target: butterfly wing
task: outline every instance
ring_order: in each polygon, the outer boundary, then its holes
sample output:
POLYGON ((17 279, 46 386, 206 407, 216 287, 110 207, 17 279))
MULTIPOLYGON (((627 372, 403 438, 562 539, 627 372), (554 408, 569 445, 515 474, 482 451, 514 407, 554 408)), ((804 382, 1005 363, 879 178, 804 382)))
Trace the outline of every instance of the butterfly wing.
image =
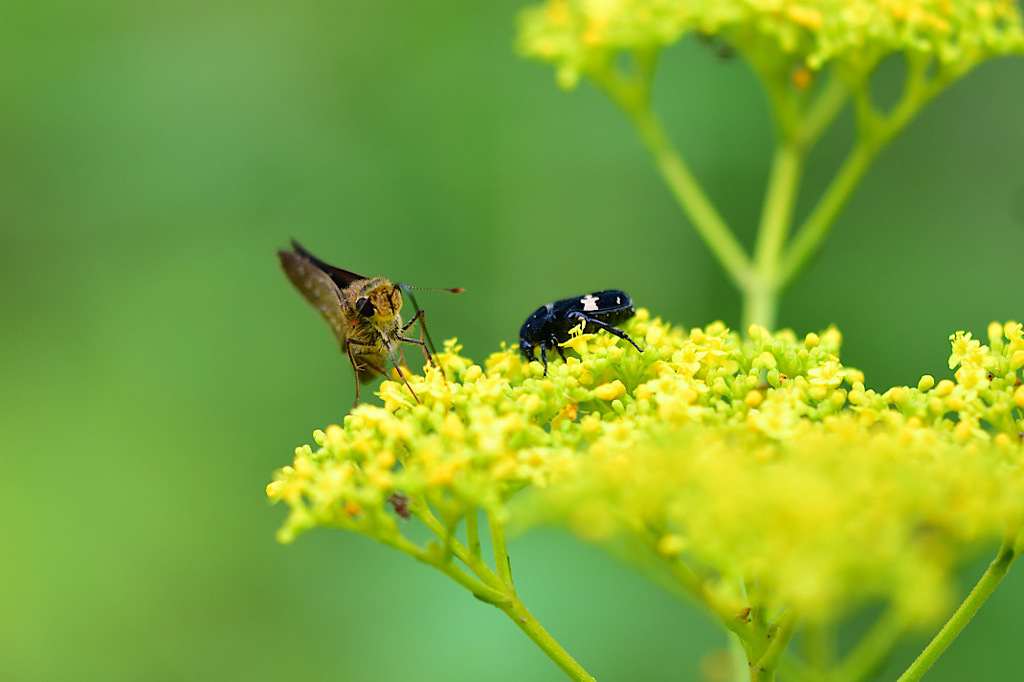
POLYGON ((294 253, 280 250, 278 254, 281 265, 287 276, 304 297, 321 315, 328 323, 344 351, 347 334, 347 324, 343 315, 341 291, 335 281, 302 252, 294 253))
POLYGON ((352 272, 331 265, 317 258, 293 239, 291 242, 295 254, 305 259, 318 269, 327 274, 340 290, 343 290, 355 281, 362 280, 367 278, 352 272))

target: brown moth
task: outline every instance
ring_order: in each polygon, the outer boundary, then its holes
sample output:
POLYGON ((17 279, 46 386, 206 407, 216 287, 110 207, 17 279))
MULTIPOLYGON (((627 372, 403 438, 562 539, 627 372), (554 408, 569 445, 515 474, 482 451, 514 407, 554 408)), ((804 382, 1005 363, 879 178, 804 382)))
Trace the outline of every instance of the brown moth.
MULTIPOLYGON (((356 375, 356 406, 359 401, 360 385, 384 374, 386 362, 389 358, 415 399, 419 400, 405 376, 395 355, 396 347, 405 362, 400 343, 412 343, 421 347, 426 361, 435 365, 427 342, 433 346, 425 326, 425 312, 417 305, 407 284, 392 282, 382 277, 369 278, 338 268, 318 259, 292 239, 292 251, 279 251, 278 256, 283 269, 296 288, 329 324, 343 351, 348 356, 356 375), (400 313, 403 303, 403 289, 409 296, 417 312, 403 325, 400 313), (421 339, 404 336, 405 332, 418 320, 421 328, 421 339)), ((460 293, 462 288, 435 290, 460 293)))

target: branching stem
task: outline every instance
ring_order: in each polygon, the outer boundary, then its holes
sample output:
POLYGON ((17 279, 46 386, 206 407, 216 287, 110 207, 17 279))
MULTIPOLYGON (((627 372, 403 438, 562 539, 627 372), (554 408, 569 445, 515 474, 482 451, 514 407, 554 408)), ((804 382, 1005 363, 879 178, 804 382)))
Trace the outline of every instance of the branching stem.
POLYGON ((438 539, 447 551, 439 552, 422 548, 399 535, 384 540, 387 544, 412 556, 419 561, 434 567, 464 587, 479 599, 500 609, 572 680, 579 682, 594 682, 594 678, 554 639, 529 611, 518 597, 513 584, 503 525, 495 514, 487 514, 496 564, 493 571, 481 557, 478 523, 474 513, 466 517, 468 547, 455 538, 452 530, 443 524, 423 501, 412 499, 409 506, 411 513, 425 525, 438 539), (452 561, 452 556, 462 562, 473 576, 452 561))
POLYGON ((902 675, 898 678, 898 682, 913 682, 920 679, 930 668, 938 658, 953 642, 970 621, 1006 575, 1010 567, 1019 555, 1015 548, 1017 532, 1007 537, 996 556, 972 590, 940 631, 902 675))

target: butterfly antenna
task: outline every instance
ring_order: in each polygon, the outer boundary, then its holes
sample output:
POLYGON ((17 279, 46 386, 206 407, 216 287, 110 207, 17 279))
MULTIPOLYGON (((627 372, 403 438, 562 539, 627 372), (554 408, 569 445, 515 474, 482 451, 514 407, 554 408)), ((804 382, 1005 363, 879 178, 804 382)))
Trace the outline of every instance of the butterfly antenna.
MULTIPOLYGON (((465 290, 462 288, 437 288, 413 286, 400 282, 395 285, 401 288, 409 297, 417 314, 423 311, 419 306, 412 292, 412 289, 438 291, 452 293, 461 293, 465 290)), ((437 351, 428 331, 425 324, 421 324, 421 328, 432 353, 436 355, 437 351)))

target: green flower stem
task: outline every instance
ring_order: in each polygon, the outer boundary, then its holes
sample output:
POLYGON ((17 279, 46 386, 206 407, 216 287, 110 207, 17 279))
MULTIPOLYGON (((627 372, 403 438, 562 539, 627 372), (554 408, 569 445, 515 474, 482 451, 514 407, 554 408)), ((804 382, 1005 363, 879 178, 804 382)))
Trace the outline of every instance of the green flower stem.
POLYGON ((481 545, 479 535, 477 513, 474 511, 466 515, 466 523, 467 543, 470 554, 476 557, 481 557, 481 545))
POLYGON ((737 287, 742 289, 749 277, 750 263, 749 258, 723 219, 711 203, 689 168, 672 144, 657 117, 648 108, 633 113, 633 119, 645 144, 654 157, 660 172, 680 205, 693 223, 698 233, 723 267, 727 274, 737 287))
POLYGON ((774 269, 778 261, 778 256, 785 243, 792 218, 793 207, 803 169, 803 155, 801 149, 795 144, 789 141, 782 141, 777 147, 773 158, 755 251, 755 265, 760 279, 768 283, 774 283, 775 275, 774 269))
MULTIPOLYGON (((476 551, 461 544, 437 518, 423 502, 412 500, 409 510, 461 561, 477 576, 478 580, 468 575, 449 560, 414 545, 403 538, 404 542, 391 538, 388 544, 410 554, 419 561, 433 566, 465 587, 478 598, 501 609, 570 679, 580 682, 593 682, 594 678, 548 633, 526 608, 516 594, 512 584, 503 526, 489 515, 498 573, 491 570, 480 556, 478 535, 475 530, 468 541, 473 548, 475 536, 476 551)), ((467 514, 467 534, 471 523, 476 528, 476 518, 471 522, 467 514)))
POLYGON ((816 252, 834 224, 839 213, 851 197, 877 153, 877 144, 861 141, 857 142, 821 198, 810 214, 797 232, 783 257, 779 271, 779 282, 780 290, 785 288, 805 266, 809 260, 816 252))
POLYGON ((1019 555, 1024 553, 1024 522, 1017 521, 1012 527, 1017 529, 1017 535, 1012 546, 1015 554, 1019 555))
POLYGON ((742 329, 755 322, 770 329, 775 327, 781 293, 816 251, 862 178, 877 150, 874 144, 856 145, 843 167, 788 249, 786 245, 807 149, 814 144, 845 104, 849 91, 840 77, 832 74, 803 117, 793 114, 782 92, 774 100, 780 125, 780 142, 774 156, 753 261, 747 254, 703 190, 665 131, 650 105, 650 88, 653 66, 647 68, 639 61, 637 72, 632 78, 615 71, 611 66, 593 75, 595 81, 630 118, 653 157, 664 180, 701 237, 743 297, 742 329))
POLYGON ((738 614, 723 604, 707 589, 705 581, 699 576, 678 556, 666 556, 657 551, 657 541, 649 531, 633 526, 634 533, 654 555, 661 559, 689 595, 696 598, 718 618, 725 628, 734 634, 745 647, 753 646, 756 637, 746 621, 738 614))
POLYGON ((747 682, 749 679, 749 670, 748 651, 747 644, 736 637, 730 637, 728 641, 729 645, 728 651, 731 668, 731 674, 729 678, 731 682, 747 682))
POLYGON ((750 676, 751 682, 773 682, 775 678, 775 673, 795 631, 798 621, 793 611, 786 611, 781 615, 776 623, 769 628, 770 643, 756 660, 751 660, 750 676))
POLYGON ((755 323, 770 329, 775 328, 780 290, 778 271, 781 252, 785 244, 792 221, 793 208, 804 164, 803 152, 799 146, 791 141, 781 140, 776 149, 772 164, 755 250, 754 275, 748 278, 742 291, 744 298, 743 305, 742 330, 755 323))
POLYGON ((802 119, 782 126, 782 136, 774 157, 753 262, 709 199, 671 141, 650 105, 648 72, 643 70, 633 79, 628 79, 610 69, 595 75, 594 80, 630 118, 653 157, 664 180, 701 237, 743 297, 742 329, 755 322, 770 329, 775 327, 780 294, 814 252, 867 169, 872 155, 864 156, 856 150, 832 186, 831 191, 801 232, 805 236, 788 250, 789 259, 783 255, 792 222, 792 215, 804 164, 805 153, 830 124, 846 102, 848 91, 839 76, 831 76, 802 119))
POLYGON ((660 173, 683 210, 690 219, 699 234, 737 287, 743 291, 750 276, 750 259, 695 178, 692 172, 674 146, 650 105, 649 92, 650 74, 644 70, 635 80, 627 80, 610 69, 594 76, 594 80, 629 117, 637 129, 644 143, 654 158, 660 173))
POLYGON ((863 64, 855 71, 829 70, 819 90, 806 93, 794 89, 786 66, 770 65, 757 71, 766 85, 780 140, 775 152, 753 257, 748 255, 693 175, 651 107, 651 90, 657 52, 631 51, 632 68, 617 65, 610 57, 587 74, 630 118, 681 208, 742 296, 742 330, 755 323, 772 330, 776 325, 780 295, 805 267, 821 245, 879 151, 940 91, 958 74, 935 71, 932 55, 905 54, 907 71, 902 97, 888 112, 880 112, 871 100, 870 81, 877 62, 863 64), (831 183, 790 241, 793 210, 807 153, 834 121, 852 94, 859 136, 831 183))
POLYGON ((1014 532, 1014 537, 1004 542, 997 556, 991 563, 978 582, 945 625, 918 657, 898 679, 898 682, 911 682, 920 679, 934 663, 937 659, 952 643, 1000 583, 1019 554, 1014 547, 1017 538, 1014 532))
MULTIPOLYGON (((948 85, 949 79, 940 77, 929 77, 930 57, 922 56, 917 58, 908 58, 904 91, 899 101, 886 115, 878 111, 871 100, 870 79, 864 77, 852 91, 859 132, 859 138, 824 194, 800 228, 783 259, 780 276, 780 288, 784 289, 803 268, 818 249, 834 224, 839 213, 851 197, 878 152, 915 117, 921 109, 948 85)), ((822 122, 827 122, 832 109, 841 106, 840 95, 829 93, 821 101, 822 122)), ((812 125, 818 126, 817 119, 812 119, 812 125)))
POLYGON ((503 523, 492 514, 488 514, 488 520, 491 531, 491 536, 494 554, 496 570, 499 578, 513 595, 514 593, 514 586, 511 573, 511 566, 507 551, 504 529, 503 523))
POLYGON ((451 578, 482 600, 490 602, 501 598, 501 592, 471 576, 450 561, 446 560, 440 560, 436 554, 415 544, 400 534, 383 536, 375 535, 369 535, 387 545, 409 555, 422 563, 432 566, 451 578))
POLYGON ((412 500, 410 504, 410 511, 418 519, 445 544, 446 548, 490 588, 495 591, 500 593, 504 592, 504 585, 479 555, 474 556, 472 552, 459 542, 439 520, 435 517, 426 504, 412 500))
POLYGON ((483 602, 494 604, 500 603, 504 598, 503 593, 488 586, 468 574, 450 561, 440 560, 436 556, 425 550, 421 550, 418 554, 411 555, 423 563, 432 566, 454 580, 483 602))
POLYGON ((557 642, 532 615, 513 591, 501 591, 495 590, 470 576, 449 561, 439 561, 436 555, 417 547, 406 547, 394 542, 385 543, 409 554, 421 562, 432 566, 451 578, 471 592, 477 598, 498 608, 510 618, 570 679, 581 682, 594 681, 593 677, 566 651, 557 642))
POLYGON ((830 679, 836 682, 856 682, 867 679, 875 672, 889 656, 907 630, 905 619, 894 607, 882 614, 865 635, 863 635, 857 645, 837 667, 830 679))
POLYGON ((676 557, 666 559, 670 569, 692 594, 702 602, 720 621, 728 630, 736 635, 745 646, 750 644, 753 640, 754 635, 740 616, 723 605, 706 589, 704 582, 687 564, 676 557))
POLYGON ((504 524, 492 514, 487 514, 490 527, 496 567, 498 577, 505 586, 505 599, 494 604, 502 610, 571 680, 584 681, 595 680, 572 656, 568 654, 542 626, 523 604, 516 593, 512 579, 510 561, 507 553, 504 524))
POLYGON ((500 603, 495 604, 571 679, 580 682, 594 682, 594 678, 559 645, 554 639, 540 624, 513 593, 510 599, 500 603))
POLYGON ((825 77, 826 79, 814 100, 807 110, 799 127, 795 132, 798 142, 803 146, 804 150, 809 150, 820 138, 832 123, 849 99, 849 89, 846 83, 834 70, 830 70, 825 77))
POLYGON ((763 78, 775 116, 778 140, 773 159, 754 254, 754 273, 748 280, 748 289, 743 291, 742 330, 755 323, 769 329, 776 328, 779 299, 786 283, 782 276, 782 255, 792 227, 793 212, 803 172, 806 155, 842 109, 848 99, 849 91, 842 79, 830 72, 826 81, 809 106, 805 108, 794 98, 791 86, 786 78, 763 78))

